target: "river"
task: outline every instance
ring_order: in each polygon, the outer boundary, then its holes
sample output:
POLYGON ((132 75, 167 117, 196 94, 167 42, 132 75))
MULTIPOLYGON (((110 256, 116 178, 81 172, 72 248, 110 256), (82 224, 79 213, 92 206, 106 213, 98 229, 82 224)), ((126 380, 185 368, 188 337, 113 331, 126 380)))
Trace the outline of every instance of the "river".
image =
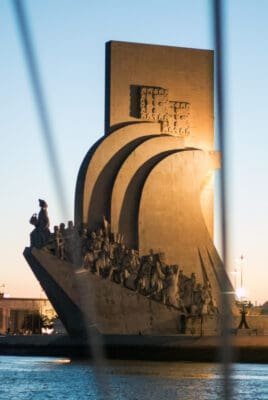
MULTIPOLYGON (((0 356, 0 400, 43 400, 48 399, 63 400, 96 400, 100 399, 133 400, 215 400, 222 398, 222 387, 223 383, 220 364, 213 363, 157 362, 121 361, 113 361, 101 368, 97 368, 91 363, 83 361, 73 361, 68 359, 51 357, 24 357, 0 356)), ((268 400, 268 365, 258 364, 232 364, 232 385, 234 394, 232 398, 236 400, 268 400)))

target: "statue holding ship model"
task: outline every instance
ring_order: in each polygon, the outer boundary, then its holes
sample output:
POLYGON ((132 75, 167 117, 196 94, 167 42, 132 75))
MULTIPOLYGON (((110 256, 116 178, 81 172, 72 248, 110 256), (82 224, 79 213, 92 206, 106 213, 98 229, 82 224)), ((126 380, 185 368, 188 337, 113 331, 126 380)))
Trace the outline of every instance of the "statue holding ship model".
POLYGON ((44 200, 40 199, 39 200, 39 205, 41 209, 40 210, 38 216, 36 215, 38 214, 33 214, 31 218, 30 219, 30 223, 35 226, 35 228, 31 233, 30 237, 31 245, 32 246, 39 248, 41 248, 46 245, 49 240, 50 235, 49 224, 49 220, 47 212, 47 204, 44 200))
POLYGON ((31 241, 32 246, 24 251, 25 256, 58 313, 70 334, 77 334, 93 324, 99 333, 144 334, 175 334, 185 329, 185 316, 190 320, 192 330, 198 319, 202 318, 202 330, 217 332, 221 311, 220 294, 223 287, 233 290, 213 243, 213 170, 219 167, 219 154, 214 151, 213 112, 213 52, 209 51, 119 42, 108 42, 107 49, 105 135, 89 150, 82 163, 77 179, 74 224, 70 223, 66 229, 63 223, 54 229, 47 242, 40 246, 31 241))

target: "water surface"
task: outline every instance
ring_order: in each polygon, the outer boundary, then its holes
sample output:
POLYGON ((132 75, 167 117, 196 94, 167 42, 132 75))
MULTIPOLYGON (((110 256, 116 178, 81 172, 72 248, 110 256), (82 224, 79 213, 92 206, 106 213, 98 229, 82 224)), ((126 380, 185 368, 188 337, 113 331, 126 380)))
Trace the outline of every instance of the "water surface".
MULTIPOLYGON (((212 363, 156 362, 122 361, 113 361, 101 369, 97 368, 91 363, 60 358, 44 357, 21 357, 1 356, 0 361, 0 400, 12 400, 32 399, 37 400, 51 399, 60 400, 95 400, 99 399, 134 400, 181 400, 216 400, 222 398, 222 386, 221 365, 212 363)), ((235 400, 268 400, 268 366, 260 364, 233 364, 232 384, 235 400)))

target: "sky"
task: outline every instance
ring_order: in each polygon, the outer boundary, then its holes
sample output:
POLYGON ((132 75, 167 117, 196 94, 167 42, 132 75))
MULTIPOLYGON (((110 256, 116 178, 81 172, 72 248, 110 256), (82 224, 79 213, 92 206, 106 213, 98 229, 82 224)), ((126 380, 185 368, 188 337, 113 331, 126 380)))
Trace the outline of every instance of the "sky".
MULTIPOLYGON (((84 155, 97 139, 103 135, 104 125, 104 93, 105 41, 116 40, 207 49, 213 49, 211 7, 212 1, 206 0, 136 1, 46 0, 24 0, 36 51, 62 173, 64 177, 65 196, 67 211, 64 216, 59 205, 42 136, 37 113, 11 0, 0 0, 0 121, 1 143, 0 150, 1 218, 0 285, 5 284, 5 292, 14 297, 41 297, 45 296, 22 255, 23 250, 29 243, 29 234, 32 229, 28 219, 34 212, 38 212, 38 198, 47 200, 51 226, 73 219, 74 193, 77 174, 84 155)), ((239 266, 238 259, 244 254, 243 277, 248 296, 254 302, 261 303, 268 300, 267 241, 268 215, 266 210, 268 202, 267 175, 268 169, 266 121, 267 113, 266 99, 268 91, 268 71, 267 30, 268 2, 264 0, 254 2, 247 0, 225 1, 227 135, 228 235, 230 272, 239 266)), ((219 226, 216 219, 216 233, 219 226)))

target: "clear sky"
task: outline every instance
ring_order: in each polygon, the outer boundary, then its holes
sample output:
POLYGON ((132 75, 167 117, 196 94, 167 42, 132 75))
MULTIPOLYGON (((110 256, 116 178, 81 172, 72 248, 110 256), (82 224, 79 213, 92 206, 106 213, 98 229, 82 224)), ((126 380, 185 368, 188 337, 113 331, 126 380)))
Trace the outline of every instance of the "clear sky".
MULTIPOLYGON (((73 218, 74 194, 76 178, 80 164, 89 147, 103 134, 104 116, 104 59, 105 41, 118 40, 207 49, 213 49, 211 22, 211 1, 199 0, 172 0, 168 2, 153 0, 120 1, 58 0, 24 0, 28 14, 56 140, 58 155, 65 181, 68 215, 62 215, 56 198, 32 93, 11 1, 1 0, 0 5, 0 112, 1 144, 0 148, 1 220, 0 285, 4 282, 6 292, 14 296, 40 296, 41 290, 22 255, 23 248, 29 243, 29 234, 32 229, 29 219, 33 212, 38 212, 38 198, 44 198, 48 202, 51 225, 73 218)), ((228 187, 230 195, 230 206, 228 213, 231 269, 235 267, 236 259, 243 253, 245 257, 244 280, 251 300, 261 302, 268 300, 267 241, 268 216, 267 212, 268 196, 267 181, 268 163, 267 148, 268 142, 266 130, 268 79, 267 25, 268 1, 226 0, 227 70, 228 116, 228 187)))

